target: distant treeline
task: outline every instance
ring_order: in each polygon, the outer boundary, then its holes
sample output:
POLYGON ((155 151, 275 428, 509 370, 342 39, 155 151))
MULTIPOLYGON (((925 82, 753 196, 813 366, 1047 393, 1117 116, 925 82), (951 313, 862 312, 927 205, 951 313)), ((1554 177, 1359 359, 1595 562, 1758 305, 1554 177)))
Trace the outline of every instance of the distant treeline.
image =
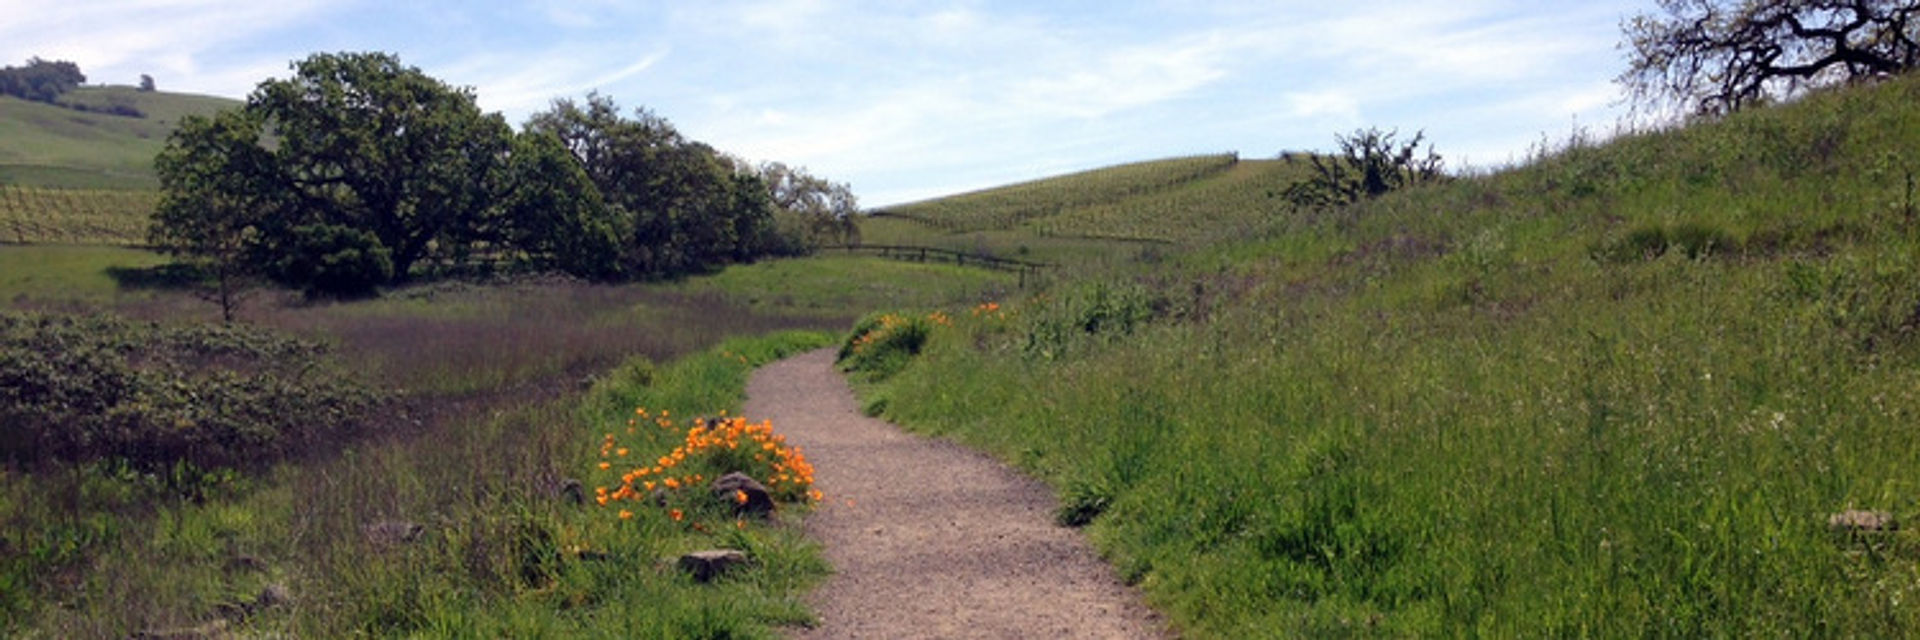
POLYGON ((86 81, 86 77, 75 63, 68 61, 50 61, 34 56, 22 67, 0 67, 0 93, 31 101, 53 103, 64 93, 77 87, 86 81))
POLYGON ((357 295, 414 279, 505 269, 560 271, 592 281, 619 281, 677 276, 768 256, 800 254, 853 239, 856 203, 848 188, 777 163, 754 166, 683 136, 667 121, 641 108, 626 117, 609 97, 557 101, 516 131, 498 114, 481 113, 470 90, 449 87, 386 53, 317 54, 295 64, 293 78, 262 82, 243 107, 208 118, 185 118, 155 163, 164 189, 151 232, 152 244, 210 268, 225 292, 233 281, 259 275, 312 294, 357 295))

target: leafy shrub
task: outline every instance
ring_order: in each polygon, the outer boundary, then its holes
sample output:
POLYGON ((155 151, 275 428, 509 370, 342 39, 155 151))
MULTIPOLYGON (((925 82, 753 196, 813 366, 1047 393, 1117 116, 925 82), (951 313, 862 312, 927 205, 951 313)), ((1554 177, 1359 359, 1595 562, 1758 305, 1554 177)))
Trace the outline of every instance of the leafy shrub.
POLYGON ((310 296, 360 297, 372 294, 377 286, 392 278, 394 269, 391 251, 371 232, 335 225, 306 225, 294 229, 289 246, 283 248, 283 256, 273 262, 271 272, 284 284, 301 288, 310 296))
POLYGON ((886 379, 906 366, 923 348, 930 336, 933 324, 946 324, 946 316, 936 312, 925 317, 912 316, 896 313, 882 313, 870 314, 857 322, 840 349, 838 360, 843 370, 862 374, 870 380, 886 379))
POLYGON ((169 327, 132 322, 108 315, 59 315, 0 311, 0 453, 0 458, 19 463, 114 461, 147 473, 177 473, 182 464, 203 469, 231 468, 268 462, 358 430, 378 399, 375 394, 327 364, 323 345, 238 326, 169 327))

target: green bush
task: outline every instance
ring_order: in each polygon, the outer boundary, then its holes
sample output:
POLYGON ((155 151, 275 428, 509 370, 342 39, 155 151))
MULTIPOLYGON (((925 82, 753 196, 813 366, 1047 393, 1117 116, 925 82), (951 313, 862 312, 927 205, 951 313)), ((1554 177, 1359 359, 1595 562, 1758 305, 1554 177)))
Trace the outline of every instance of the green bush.
POLYGON ((0 417, 0 457, 16 463, 113 461, 144 472, 184 477, 182 465, 203 469, 230 468, 269 462, 357 431, 378 400, 375 394, 329 365, 323 345, 238 326, 167 327, 129 321, 108 315, 62 315, 0 311, 0 417))
POLYGON ((289 246, 283 248, 284 254, 272 263, 271 273, 284 284, 303 289, 309 296, 362 297, 374 293, 377 286, 390 280, 394 274, 393 254, 373 233, 339 225, 308 225, 294 229, 289 246))
POLYGON ((913 316, 890 312, 870 314, 858 320, 839 350, 838 362, 845 371, 858 374, 869 380, 880 380, 889 377, 907 365, 922 349, 931 335, 932 325, 945 317, 936 313, 928 317, 913 316))

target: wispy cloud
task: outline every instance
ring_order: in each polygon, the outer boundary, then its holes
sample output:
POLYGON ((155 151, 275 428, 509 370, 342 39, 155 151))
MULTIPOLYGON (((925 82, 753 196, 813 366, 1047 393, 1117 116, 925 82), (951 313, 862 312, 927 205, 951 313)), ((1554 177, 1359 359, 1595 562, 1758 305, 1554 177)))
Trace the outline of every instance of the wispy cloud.
POLYGON ((104 0, 84 2, 31 0, 7 3, 0 10, 8 19, 0 24, 0 59, 23 60, 30 56, 81 61, 93 80, 129 83, 145 70, 172 79, 173 84, 183 89, 232 93, 263 78, 241 81, 233 76, 239 72, 252 73, 270 67, 285 68, 285 61, 216 59, 213 52, 303 24, 331 11, 347 7, 349 3, 320 0, 278 0, 269 3, 246 0, 104 0))
POLYGON ((474 88, 483 106, 519 120, 553 100, 599 90, 630 106, 645 106, 721 149, 760 159, 779 159, 852 184, 870 202, 878 204, 1100 164, 1181 153, 1240 149, 1251 155, 1328 146, 1333 133, 1370 124, 1426 129, 1442 149, 1468 149, 1481 158, 1578 118, 1601 126, 1609 115, 1618 20, 1654 0, 1597 0, 1583 3, 1504 0, 1329 2, 1322 0, 1136 0, 1093 5, 1010 1, 750 0, 683 3, 658 0, 405 1, 99 0, 84 3, 0 0, 0 58, 35 55, 73 59, 97 79, 127 82, 149 71, 166 87, 238 95, 310 52, 349 49, 394 51, 435 77, 474 88))

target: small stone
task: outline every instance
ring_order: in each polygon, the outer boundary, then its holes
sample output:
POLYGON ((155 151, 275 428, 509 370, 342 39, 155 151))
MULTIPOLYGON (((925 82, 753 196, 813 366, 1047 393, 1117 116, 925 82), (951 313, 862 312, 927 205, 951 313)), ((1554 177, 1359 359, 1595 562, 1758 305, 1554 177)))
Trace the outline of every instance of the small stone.
POLYGON ((1879 511, 1847 510, 1830 516, 1828 520, 1829 528, 1837 532, 1849 533, 1894 531, 1898 529, 1898 524, 1891 513, 1879 511))
POLYGON ((734 505, 735 515, 746 514, 765 516, 771 514, 776 506, 770 494, 765 487, 748 475, 738 472, 732 472, 718 478, 709 486, 713 495, 727 504, 734 505), (745 501, 739 500, 744 493, 745 501))
POLYGON ((696 582, 706 583, 738 566, 747 564, 749 560, 745 553, 737 550, 722 549, 699 551, 686 554, 678 559, 677 566, 680 570, 691 574, 696 582))
POLYGON ((377 546, 395 546, 413 541, 419 537, 424 530, 424 526, 416 523, 392 520, 369 523, 361 528, 368 541, 377 546))
POLYGON ((571 478, 563 479, 559 486, 558 495, 576 505, 584 505, 585 501, 584 487, 580 481, 571 478))
POLYGON ((284 585, 277 583, 270 583, 261 589, 251 606, 251 611, 256 611, 292 603, 291 591, 284 585))

